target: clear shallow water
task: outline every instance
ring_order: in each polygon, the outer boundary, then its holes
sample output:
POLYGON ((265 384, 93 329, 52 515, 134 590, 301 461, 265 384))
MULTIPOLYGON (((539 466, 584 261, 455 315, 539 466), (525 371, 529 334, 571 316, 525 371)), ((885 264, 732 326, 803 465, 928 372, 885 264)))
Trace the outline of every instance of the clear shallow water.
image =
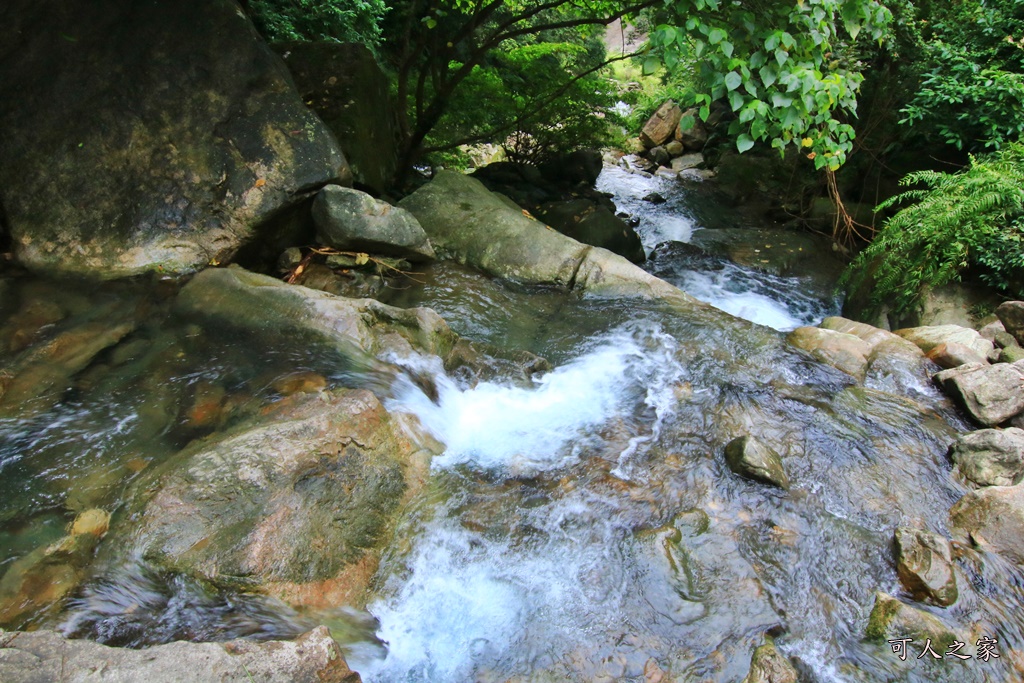
MULTIPOLYGON (((646 672, 665 671, 667 680, 738 682, 748 671, 751 652, 770 631, 808 680, 816 683, 1017 681, 1009 651, 1024 646, 1024 574, 992 554, 961 548, 957 563, 961 598, 950 610, 927 609, 967 633, 996 635, 1007 657, 987 664, 901 663, 885 644, 866 643, 862 636, 876 589, 900 596, 890 541, 897 525, 913 525, 948 534, 947 510, 966 491, 951 474, 945 448, 964 425, 923 377, 906 368, 865 388, 795 352, 773 330, 701 310, 665 310, 654 305, 583 300, 552 290, 509 286, 458 267, 441 264, 426 274, 424 286, 390 293, 391 304, 432 306, 462 335, 498 346, 530 350, 549 359, 556 369, 532 381, 447 376, 431 359, 403 359, 413 371, 434 375, 436 402, 403 378, 384 397, 392 411, 410 414, 448 447, 434 462, 425 493, 410 503, 379 570, 366 611, 339 609, 306 615, 258 596, 211 590, 192 578, 101 566, 63 612, 37 620, 118 644, 290 635, 327 621, 366 681, 643 681, 646 672), (787 493, 741 479, 728 470, 721 455, 725 442, 742 433, 756 436, 780 451, 793 486, 787 493)), ((321 350, 297 348, 286 339, 258 339, 173 318, 163 298, 141 307, 137 292, 121 315, 136 321, 136 330, 76 377, 51 406, 0 425, 3 570, 36 547, 60 536, 73 515, 66 504, 76 482, 99 476, 80 505, 118 506, 140 458, 153 463, 203 432, 186 419, 203 382, 219 386, 241 406, 208 430, 245 418, 274 398, 273 379, 296 369, 311 369, 346 387, 376 381, 348 373, 321 350), (135 337, 145 342, 134 355, 117 349, 135 337)), ((654 272, 685 274, 692 255, 669 252, 652 260, 654 272)), ((13 316, 19 298, 0 300, 0 314, 13 316)), ((721 260, 701 257, 709 274, 726 269, 721 260)), ((84 303, 78 316, 102 306, 102 297, 84 303)))

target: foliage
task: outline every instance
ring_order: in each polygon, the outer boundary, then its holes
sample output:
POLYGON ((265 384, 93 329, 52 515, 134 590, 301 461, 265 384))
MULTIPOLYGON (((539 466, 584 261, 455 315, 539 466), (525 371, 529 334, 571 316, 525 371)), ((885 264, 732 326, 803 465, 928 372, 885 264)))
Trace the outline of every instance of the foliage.
POLYGON ((306 41, 324 40, 338 42, 355 42, 375 46, 382 38, 380 23, 388 10, 385 0, 250 0, 248 7, 250 15, 261 34, 271 41, 301 40, 306 41))
POLYGON ((964 271, 971 269, 986 283, 1010 295, 1018 296, 1024 293, 1024 189, 1024 143, 1016 142, 1004 146, 998 153, 972 158, 969 167, 962 172, 951 174, 927 170, 909 174, 901 181, 905 186, 924 185, 923 189, 909 190, 888 200, 878 207, 879 212, 898 203, 913 202, 892 216, 870 245, 850 264, 843 276, 844 281, 859 287, 871 273, 874 279, 872 305, 888 303, 898 316, 917 304, 924 289, 959 280, 964 271))
POLYGON ((550 153, 553 145, 594 144, 604 136, 605 125, 597 116, 613 103, 611 90, 601 72, 608 62, 597 34, 612 20, 664 0, 481 0, 396 0, 385 22, 386 41, 381 51, 396 79, 395 90, 400 103, 399 122, 404 143, 403 166, 408 167, 425 155, 472 143, 508 141, 512 155, 533 158, 550 153))
POLYGON ((854 131, 845 118, 856 112, 856 93, 863 79, 858 39, 883 40, 893 15, 878 0, 758 0, 743 3, 718 0, 677 0, 668 3, 661 22, 649 36, 653 51, 648 60, 650 70, 661 60, 670 71, 687 59, 699 59, 703 89, 690 102, 700 107, 700 118, 707 119, 712 101, 725 97, 737 117, 730 130, 741 153, 761 140, 783 153, 789 144, 803 150, 818 168, 838 169, 852 148, 854 131))
POLYGON ((1018 0, 965 0, 964 2, 924 4, 922 27, 921 84, 913 98, 902 110, 905 117, 902 121, 917 126, 959 149, 977 150, 983 147, 998 148, 1005 141, 1017 140, 1024 132, 1024 25, 1024 5, 1018 0))

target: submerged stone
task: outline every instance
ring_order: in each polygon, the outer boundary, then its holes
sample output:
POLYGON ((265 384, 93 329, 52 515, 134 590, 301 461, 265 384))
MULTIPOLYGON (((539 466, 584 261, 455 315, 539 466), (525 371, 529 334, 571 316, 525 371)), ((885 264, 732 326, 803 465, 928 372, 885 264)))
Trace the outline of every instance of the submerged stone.
POLYGON ((949 606, 957 600, 958 594, 955 576, 953 572, 951 547, 948 540, 939 535, 920 530, 900 527, 896 530, 894 536, 896 554, 897 572, 904 587, 918 600, 941 606, 949 606))
POLYGON ((923 641, 931 639, 933 648, 941 653, 949 648, 954 640, 966 641, 966 637, 961 637, 937 617, 927 612, 910 606, 883 592, 875 592, 875 605, 870 613, 865 634, 868 640, 883 641, 895 638, 907 638, 923 641))
POLYGON ((789 489, 789 480, 784 470, 780 456, 773 450, 753 437, 747 436, 742 436, 734 439, 728 443, 725 449, 725 456, 728 466, 736 473, 742 476, 776 486, 783 489, 789 489))

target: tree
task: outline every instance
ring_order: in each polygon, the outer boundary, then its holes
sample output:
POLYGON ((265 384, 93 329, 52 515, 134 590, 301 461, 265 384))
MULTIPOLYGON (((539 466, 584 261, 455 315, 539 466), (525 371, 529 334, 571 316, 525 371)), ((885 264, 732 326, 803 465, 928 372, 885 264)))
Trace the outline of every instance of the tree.
MULTIPOLYGON (((576 85, 599 71, 612 60, 563 59, 570 54, 565 41, 557 39, 557 32, 577 29, 577 39, 587 35, 578 29, 602 27, 619 18, 658 4, 663 0, 639 0, 620 2, 609 0, 407 0, 396 2, 385 23, 385 56, 395 76, 405 167, 411 166, 425 154, 475 142, 502 140, 520 125, 540 116, 546 107, 572 91, 576 85), (562 43, 559 70, 550 70, 546 82, 518 105, 516 117, 499 117, 469 125, 473 112, 485 113, 481 96, 495 96, 502 62, 507 69, 531 38, 539 38, 533 43, 562 43), (436 129, 444 122, 453 123, 452 108, 456 103, 464 125, 443 132, 436 129)), ((550 46, 545 48, 549 57, 555 54, 550 46)))
POLYGON ((882 41, 893 15, 877 0, 763 0, 743 3, 724 0, 676 0, 659 14, 660 23, 649 37, 654 52, 670 69, 686 58, 698 58, 702 82, 693 99, 706 121, 712 101, 725 98, 736 117, 730 130, 741 153, 761 141, 783 152, 789 144, 802 149, 818 168, 838 169, 851 149, 854 133, 848 119, 856 114, 856 95, 863 78, 862 52, 866 41, 882 41))

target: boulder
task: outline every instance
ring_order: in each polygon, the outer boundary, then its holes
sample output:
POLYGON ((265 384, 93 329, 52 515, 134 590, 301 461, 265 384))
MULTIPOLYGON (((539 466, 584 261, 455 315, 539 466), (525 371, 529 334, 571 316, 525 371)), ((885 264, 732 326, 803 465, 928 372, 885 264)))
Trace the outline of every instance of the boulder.
POLYGON ((875 605, 870 613, 865 635, 868 640, 882 641, 898 638, 908 638, 922 641, 931 638, 933 648, 941 653, 947 650, 954 640, 966 642, 967 638, 954 632, 939 618, 927 612, 910 606, 883 592, 875 592, 875 605))
POLYGON ((951 546, 948 540, 941 536, 918 529, 898 528, 894 535, 897 569, 898 575, 905 589, 917 600, 940 606, 950 606, 957 600, 958 592, 954 573, 951 546))
POLYGON ((215 643, 196 643, 181 641, 138 650, 110 647, 86 640, 70 640, 55 631, 45 630, 0 634, 0 679, 6 683, 42 683, 50 681, 79 681, 100 680, 112 683, 132 683, 136 681, 151 683, 174 683, 200 680, 227 683, 249 683, 256 681, 271 683, 358 683, 360 676, 349 669, 338 644, 333 640, 327 627, 321 626, 292 641, 269 641, 237 640, 215 643))
POLYGON ((983 547, 988 547, 1019 564, 1024 564, 1024 483, 1009 487, 990 486, 967 493, 951 509, 949 514, 952 527, 962 541, 972 540, 983 547))
POLYGON ((1006 332, 1010 333, 1016 340, 1018 344, 1024 345, 1024 302, 1020 301, 1009 301, 1001 303, 997 308, 995 312, 1006 332))
MULTIPOLYGON (((388 540, 401 505, 423 479, 432 453, 413 442, 370 391, 342 389, 332 393, 297 394, 278 402, 252 422, 193 443, 162 466, 143 472, 137 490, 138 509, 130 515, 131 523, 116 531, 109 546, 124 549, 160 569, 184 574, 226 589, 242 589, 270 594, 297 606, 317 608, 362 604, 382 548, 388 540)), ((423 440, 436 450, 436 442, 423 440)))
POLYGON ((709 135, 707 128, 700 119, 696 108, 692 108, 682 113, 680 121, 675 131, 675 139, 683 144, 686 149, 692 151, 701 151, 707 142, 709 135), (684 130, 684 128, 692 119, 692 124, 684 130))
POLYGON ((413 262, 432 261, 435 256, 426 234, 413 216, 405 210, 376 199, 361 191, 331 184, 320 191, 313 203, 312 212, 317 229, 317 238, 322 244, 344 251, 368 252, 403 258, 413 262))
POLYGON ((669 167, 672 161, 672 157, 665 147, 659 145, 652 148, 647 152, 647 158, 657 167, 669 167))
POLYGON ((695 168, 704 163, 705 160, 702 154, 698 152, 695 152, 679 156, 671 160, 671 167, 673 171, 680 172, 695 168))
POLYGON ((686 151, 682 143, 676 140, 672 140, 665 144, 665 149, 673 159, 682 155, 686 151))
POLYGON ((789 343, 808 352, 816 359, 849 374, 859 380, 863 380, 871 345, 854 335, 821 328, 805 326, 792 331, 787 337, 789 343))
POLYGON ((350 43, 288 41, 272 45, 291 72, 301 98, 323 121, 335 136, 348 161, 355 184, 376 194, 384 193, 393 181, 400 163, 397 110, 389 92, 388 80, 369 49, 365 45, 350 43))
POLYGON ((229 259, 241 246, 259 239, 269 220, 330 182, 350 183, 347 162, 326 127, 299 99, 286 68, 262 40, 234 0, 136 3, 129 0, 100 0, 87 4, 11 0, 0 23, 0 102, 17 104, 0 108, 0 193, 16 258, 31 269, 104 278, 128 276, 148 271, 184 272, 229 259))
POLYGON ((994 342, 998 346, 1002 346, 995 342, 997 334, 1006 332, 1006 331, 1001 321, 995 321, 985 325, 979 329, 979 334, 984 338, 994 342))
POLYGON ((993 426, 1004 422, 1024 410, 1024 361, 1010 364, 1002 363, 996 365, 978 364, 969 364, 942 371, 933 376, 933 380, 950 396, 977 422, 986 426, 993 426))
POLYGON ((769 638, 767 642, 755 649, 752 655, 750 669, 747 675, 740 683, 798 683, 798 673, 792 663, 775 646, 773 640, 769 638))
POLYGON ((983 358, 987 357, 988 352, 993 348, 992 342, 982 337, 976 330, 952 324, 928 326, 898 329, 894 333, 914 343, 926 353, 941 344, 957 343, 969 347, 983 358))
POLYGON ((1024 476, 1024 430, 1013 427, 1005 429, 984 429, 960 435, 950 448, 950 456, 964 477, 979 486, 1013 486, 1019 483, 1024 476))
POLYGON ((725 461, 732 471, 742 476, 785 489, 789 489, 789 481, 784 469, 779 454, 755 438, 748 436, 742 436, 734 439, 725 446, 725 461))
POLYGON ((656 146, 662 145, 672 138, 682 116, 682 111, 673 101, 667 101, 660 106, 644 125, 639 136, 642 143, 649 149, 656 146))
POLYGON ((451 171, 440 171, 432 181, 404 199, 398 204, 412 213, 423 227, 439 255, 476 268, 490 275, 528 284, 555 284, 584 294, 606 297, 632 296, 666 299, 687 307, 704 307, 700 303, 669 284, 645 272, 622 257, 601 248, 584 245, 509 207, 474 178, 451 171))
POLYGON ((926 357, 940 367, 945 368, 953 368, 970 363, 975 364, 988 364, 988 359, 973 348, 964 344, 953 342, 939 343, 926 353, 926 357))
POLYGON ((634 262, 643 262, 646 257, 641 240, 633 229, 606 207, 600 206, 585 198, 580 198, 568 201, 546 203, 540 206, 536 214, 538 218, 561 233, 582 243, 603 248, 620 255, 634 262))
MULTIPOLYGON (((902 339, 893 333, 862 322, 855 321, 839 316, 831 316, 824 319, 819 326, 823 329, 854 335, 868 343, 872 350, 879 344, 883 342, 902 339)), ((921 356, 923 352, 918 351, 917 355, 921 356)))
POLYGON ((341 355, 356 369, 385 369, 374 357, 391 351, 406 356, 413 351, 435 354, 449 360, 458 338, 434 311, 422 308, 398 309, 370 299, 347 299, 299 286, 285 284, 276 279, 232 267, 205 270, 194 277, 179 293, 175 305, 181 314, 208 320, 217 325, 230 325, 256 334, 291 335, 299 339, 328 345, 341 355))
POLYGON ((1008 345, 998 350, 997 362, 1004 363, 1015 363, 1024 359, 1024 348, 1016 345, 1008 345))

